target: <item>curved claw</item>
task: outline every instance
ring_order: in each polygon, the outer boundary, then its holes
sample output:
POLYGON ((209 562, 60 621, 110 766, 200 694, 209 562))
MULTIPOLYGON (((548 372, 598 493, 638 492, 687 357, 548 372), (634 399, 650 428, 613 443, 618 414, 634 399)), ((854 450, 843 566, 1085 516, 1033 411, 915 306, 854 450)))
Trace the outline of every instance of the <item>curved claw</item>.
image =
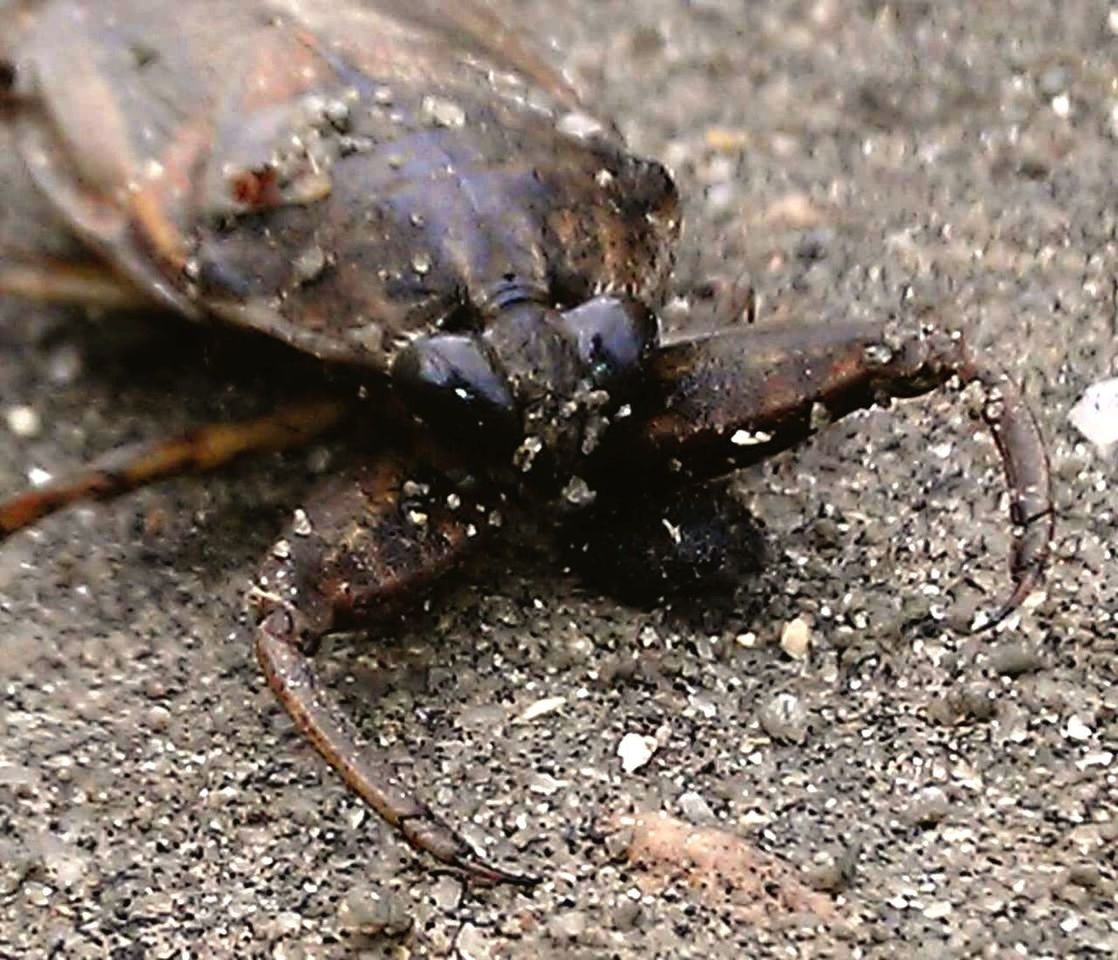
POLYGON ((1055 523, 1055 512, 1052 500, 1049 459, 1036 418, 1018 388, 1004 371, 990 363, 980 361, 969 351, 961 337, 944 347, 933 341, 933 348, 939 348, 932 361, 941 363, 948 376, 955 373, 965 380, 979 383, 985 391, 982 416, 992 433, 1001 458, 1011 499, 1010 515, 1016 529, 1009 567, 1016 586, 1003 604, 972 632, 982 632, 996 626, 1017 609, 1041 583, 1049 558, 1055 523))
POLYGON ((1010 564, 1015 589, 982 629, 991 628, 1015 610, 1040 583, 1048 559, 1054 524, 1048 455, 1036 420, 1016 385, 1002 369, 974 354, 960 333, 923 329, 910 333, 888 322, 785 329, 740 328, 662 346, 651 361, 649 389, 634 405, 634 415, 612 427, 588 473, 592 483, 610 486, 638 475, 644 483, 672 485, 715 476, 759 462, 808 438, 817 429, 855 410, 931 392, 954 377, 981 384, 985 391, 982 417, 991 430, 1002 461, 1011 498, 1010 516, 1017 529, 1010 564))
POLYGON ((360 746, 354 727, 320 692, 311 658, 300 650, 297 612, 283 604, 270 610, 256 628, 256 653, 267 681, 300 730, 345 782, 413 847, 481 882, 491 884, 506 883, 526 887, 538 884, 539 878, 509 872, 485 860, 452 828, 425 805, 394 784, 395 774, 388 766, 377 764, 367 747, 360 746))
POLYGON ((1015 588, 996 611, 971 631, 976 633, 991 629, 1012 614, 1040 584, 1049 558, 1054 522, 1049 458, 1037 420, 1015 383, 1004 369, 973 352, 960 332, 922 331, 918 337, 899 338, 888 326, 885 331, 886 342, 898 351, 885 388, 895 396, 907 396, 906 387, 927 385, 930 390, 955 376, 966 383, 978 383, 984 392, 981 416, 991 432, 1000 456, 1011 500, 1010 517, 1015 529, 1009 567, 1015 588))
POLYGON ((414 849, 428 853, 437 859, 464 872, 472 879, 488 884, 509 884, 529 888, 538 885, 542 878, 510 872, 479 857, 458 833, 426 806, 421 805, 421 814, 406 817, 396 825, 402 835, 414 849))

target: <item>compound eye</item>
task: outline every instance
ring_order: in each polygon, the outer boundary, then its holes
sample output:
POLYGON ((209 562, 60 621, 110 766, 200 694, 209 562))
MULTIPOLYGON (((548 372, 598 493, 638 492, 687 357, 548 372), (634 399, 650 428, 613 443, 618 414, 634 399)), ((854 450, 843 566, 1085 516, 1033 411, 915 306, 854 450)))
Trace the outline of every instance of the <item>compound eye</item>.
POLYGON ((514 429, 517 422, 516 407, 510 388, 490 349, 474 336, 444 334, 415 341, 398 354, 391 368, 392 381, 407 398, 414 412, 437 429, 486 428, 514 429))
POLYGON ((604 388, 639 371, 646 357, 658 341, 658 324, 656 318, 643 304, 629 298, 597 297, 561 315, 560 321, 575 338, 579 355, 595 385, 604 388))

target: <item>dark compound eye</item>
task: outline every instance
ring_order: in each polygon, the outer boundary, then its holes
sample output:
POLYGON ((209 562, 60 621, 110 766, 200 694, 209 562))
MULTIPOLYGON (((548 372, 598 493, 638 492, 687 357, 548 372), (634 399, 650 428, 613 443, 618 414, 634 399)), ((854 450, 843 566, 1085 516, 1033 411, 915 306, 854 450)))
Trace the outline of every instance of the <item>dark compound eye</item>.
POLYGON ((657 340, 658 326, 656 318, 643 304, 629 299, 610 297, 598 297, 562 314, 561 322, 575 338, 579 355, 597 386, 606 387, 637 372, 657 340))
POLYGON ((516 427, 516 406, 509 386, 488 346, 471 335, 444 334, 416 340, 397 355, 391 370, 392 380, 406 397, 416 413, 440 430, 470 427, 512 429, 516 427))

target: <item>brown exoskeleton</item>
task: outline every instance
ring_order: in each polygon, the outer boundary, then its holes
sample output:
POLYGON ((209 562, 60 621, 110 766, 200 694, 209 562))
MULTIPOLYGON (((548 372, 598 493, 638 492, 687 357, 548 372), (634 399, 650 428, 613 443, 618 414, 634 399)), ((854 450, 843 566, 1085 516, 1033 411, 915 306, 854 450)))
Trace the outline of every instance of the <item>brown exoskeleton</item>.
POLYGON ((638 489, 663 500, 801 442, 823 423, 890 398, 922 395, 956 377, 985 387, 983 414, 1005 465, 1016 535, 1011 561, 1012 593, 989 622, 1013 611, 1040 581, 1052 532, 1050 480, 1041 435, 1016 386, 953 331, 891 323, 776 329, 737 327, 693 339, 661 341, 656 311, 665 298, 680 223, 675 185, 661 164, 631 155, 612 126, 590 114, 559 74, 479 1, 185 0, 172 6, 139 0, 46 0, 7 7, 0 74, 3 120, 44 206, 72 232, 82 251, 61 259, 0 236, 0 292, 14 296, 115 306, 154 304, 190 318, 248 327, 347 371, 361 386, 253 422, 209 427, 0 502, 0 538, 80 499, 105 499, 188 469, 211 469, 246 451, 293 445, 332 429, 377 430, 389 439, 377 457, 327 481, 264 560, 253 595, 257 655, 269 683, 302 731, 356 792, 416 847, 482 880, 530 882, 487 862, 397 781, 383 759, 364 745, 316 684, 313 653, 325 633, 361 623, 415 596, 462 560, 479 537, 498 495, 609 513, 638 489))

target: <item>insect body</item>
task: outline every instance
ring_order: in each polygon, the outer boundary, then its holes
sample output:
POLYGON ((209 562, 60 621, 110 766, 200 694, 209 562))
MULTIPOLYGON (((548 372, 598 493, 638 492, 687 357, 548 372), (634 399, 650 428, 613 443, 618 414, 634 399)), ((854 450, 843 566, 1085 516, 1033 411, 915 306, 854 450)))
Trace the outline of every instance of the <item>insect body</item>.
POLYGON ((593 117, 558 73, 481 3, 386 0, 192 0, 172 6, 133 0, 51 0, 17 5, 6 13, 2 113, 29 180, 83 251, 62 261, 0 237, 0 293, 117 305, 151 303, 193 319, 247 326, 348 372, 362 387, 248 423, 211 427, 0 503, 0 537, 78 499, 110 497, 185 469, 209 469, 249 450, 291 445, 340 426, 392 438, 378 456, 327 482, 264 561, 253 596, 257 653, 267 679, 304 733, 355 790, 417 847, 484 880, 526 881, 478 857, 455 831, 403 789, 317 688, 312 653, 323 634, 369 620, 419 593, 466 555, 496 492, 579 508, 616 504, 637 488, 666 498, 803 441, 821 422, 890 397, 916 397, 955 377, 985 385, 984 412, 1006 467, 1018 535, 1010 567, 1015 589, 994 620, 1018 606, 1042 576, 1052 525, 1047 460, 1036 423, 1012 382, 950 331, 885 323, 781 330, 741 327, 689 340, 661 342, 656 312, 665 298, 679 226, 676 187, 661 164, 632 155, 609 123, 593 117))

